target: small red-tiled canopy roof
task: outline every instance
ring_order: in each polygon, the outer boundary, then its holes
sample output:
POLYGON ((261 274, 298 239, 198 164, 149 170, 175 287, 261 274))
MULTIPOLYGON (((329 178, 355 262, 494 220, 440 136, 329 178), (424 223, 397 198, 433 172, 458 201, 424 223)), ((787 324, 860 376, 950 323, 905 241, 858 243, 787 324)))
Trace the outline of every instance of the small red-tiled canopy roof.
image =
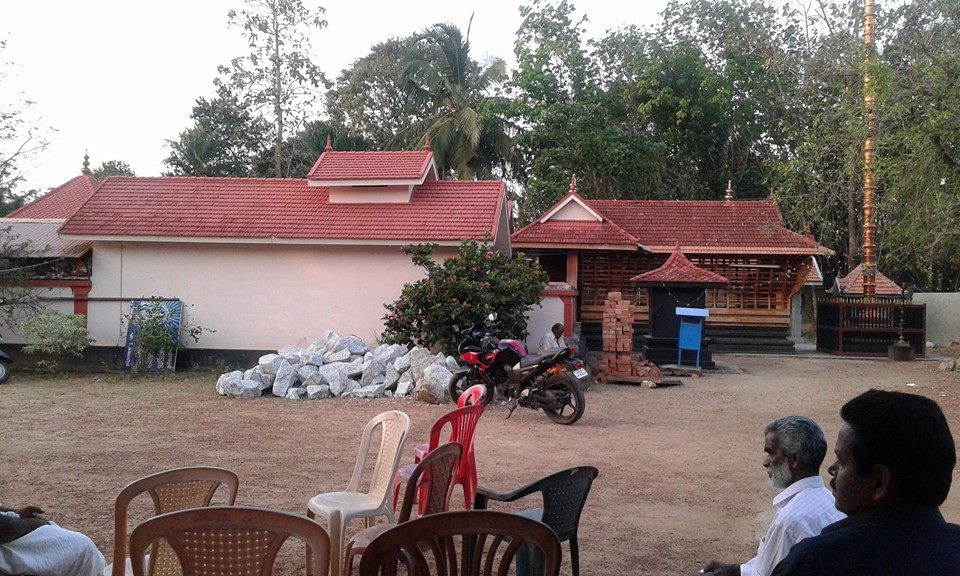
POLYGON ((100 183, 90 176, 81 175, 52 190, 30 203, 8 214, 7 218, 48 219, 53 218, 66 219, 73 215, 92 194, 100 183))
MULTIPOLYGON (((852 295, 863 295, 863 265, 861 264, 854 269, 844 277, 839 280, 843 294, 852 295)), ((892 297, 897 296, 901 296, 903 292, 902 288, 877 270, 875 273, 875 295, 892 297)))
POLYGON ((729 280, 721 275, 696 266, 685 257, 679 247, 675 247, 673 251, 664 264, 658 268, 633 277, 629 280, 642 286, 669 284, 725 285, 729 284, 729 280))
POLYGON ((495 235, 505 192, 503 181, 430 181, 415 188, 409 203, 328 203, 328 187, 309 187, 305 179, 288 179, 157 177, 113 177, 106 180, 78 212, 63 225, 60 234, 87 238, 106 237, 159 237, 352 241, 458 241, 495 235))
MULTIPOLYGON (((585 223, 599 229, 603 224, 612 223, 637 240, 639 246, 652 253, 670 253, 679 242, 688 253, 707 254, 794 254, 798 255, 833 254, 830 250, 820 246, 812 239, 787 229, 775 200, 737 201, 586 200, 587 204, 605 219, 602 223, 585 223)), ((566 227, 573 221, 558 221, 550 220, 542 224, 537 221, 515 233, 512 238, 513 244, 519 247, 561 247, 568 243, 564 236, 566 227)))
POLYGON ((308 180, 332 181, 418 181, 423 178, 432 160, 432 152, 428 150, 408 151, 338 151, 328 150, 321 154, 307 176, 308 180))

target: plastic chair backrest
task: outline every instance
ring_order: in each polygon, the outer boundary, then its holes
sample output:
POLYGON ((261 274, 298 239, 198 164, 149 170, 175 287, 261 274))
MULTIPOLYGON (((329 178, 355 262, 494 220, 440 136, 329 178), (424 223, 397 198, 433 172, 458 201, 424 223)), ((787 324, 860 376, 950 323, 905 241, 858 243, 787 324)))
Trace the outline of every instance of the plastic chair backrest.
POLYGON ((558 576, 561 558, 560 543, 553 531, 543 524, 521 516, 502 512, 472 510, 438 513, 411 520, 385 532, 371 542, 362 556, 359 571, 360 576, 392 575, 397 573, 397 567, 401 562, 407 566, 407 573, 421 576, 430 574, 492 576, 505 576, 510 571, 513 560, 522 545, 535 546, 544 556, 542 576, 558 576))
POLYGON ((319 524, 305 517, 278 511, 243 507, 209 507, 174 512, 154 517, 144 522, 133 531, 130 541, 131 561, 134 576, 146 576, 144 557, 148 549, 162 539, 174 550, 184 576, 209 576, 229 574, 233 576, 262 576, 273 574, 273 565, 278 552, 288 537, 300 538, 312 551, 313 567, 308 567, 308 572, 315 574, 328 574, 330 555, 330 542, 327 533, 319 524))
MULTIPOLYGON (((211 467, 183 467, 153 474, 139 479, 125 486, 116 498, 114 515, 115 519, 114 550, 111 576, 124 576, 127 552, 128 510, 132 501, 141 494, 148 493, 154 505, 154 516, 183 509, 209 506, 216 491, 222 485, 227 488, 227 505, 233 506, 237 496, 239 480, 236 474, 226 469, 211 467)), ((156 543, 150 554, 149 573, 153 576, 180 575, 179 567, 172 550, 163 543, 156 543)))
POLYGON ((429 480, 429 486, 426 505, 421 515, 432 514, 445 511, 448 506, 450 491, 455 470, 461 458, 463 451, 462 445, 456 442, 449 442, 428 453, 416 466, 407 482, 402 504, 396 523, 407 522, 410 518, 414 502, 417 498, 418 485, 422 477, 425 482, 429 480))
POLYGON ((481 403, 484 398, 486 391, 486 387, 480 384, 476 384, 463 391, 459 397, 457 402, 458 408, 462 408, 466 406, 481 403))
POLYGON ((543 516, 541 521, 552 529, 558 536, 561 541, 567 540, 576 533, 582 511, 593 482, 598 474, 597 468, 589 466, 566 469, 542 479, 533 485, 540 490, 543 500, 543 516))
POLYGON ((391 486, 399 465, 401 451, 405 440, 410 430, 411 422, 408 415, 398 410, 392 410, 377 415, 367 423, 362 433, 361 443, 356 464, 347 491, 359 492, 362 481, 373 433, 379 426, 381 430, 380 444, 367 493, 377 499, 384 500, 391 486))
POLYGON ((432 426, 429 439, 428 450, 431 451, 437 448, 441 443, 440 437, 444 428, 449 424, 451 429, 446 442, 459 442, 463 447, 465 456, 471 454, 473 449, 474 432, 485 407, 482 403, 478 403, 454 410, 438 418, 432 426))

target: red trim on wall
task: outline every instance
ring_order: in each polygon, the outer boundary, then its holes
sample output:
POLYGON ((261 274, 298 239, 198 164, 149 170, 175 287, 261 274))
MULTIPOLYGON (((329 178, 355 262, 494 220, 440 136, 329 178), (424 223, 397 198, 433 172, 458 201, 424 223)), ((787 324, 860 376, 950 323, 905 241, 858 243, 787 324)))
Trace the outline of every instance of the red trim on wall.
POLYGON ((74 299, 73 314, 86 316, 88 311, 88 296, 92 288, 92 284, 90 280, 73 279, 74 280, 60 279, 35 279, 27 281, 30 286, 49 288, 70 288, 74 299))

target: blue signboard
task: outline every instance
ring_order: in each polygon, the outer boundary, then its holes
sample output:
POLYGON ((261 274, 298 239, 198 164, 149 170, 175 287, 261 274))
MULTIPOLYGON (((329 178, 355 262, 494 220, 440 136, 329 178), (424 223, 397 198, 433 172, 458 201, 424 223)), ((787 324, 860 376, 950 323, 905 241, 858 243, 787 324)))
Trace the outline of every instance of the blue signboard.
POLYGON ((130 314, 132 321, 128 322, 124 359, 124 370, 128 372, 137 371, 156 372, 171 371, 175 369, 177 349, 169 350, 144 358, 141 353, 139 338, 141 326, 134 320, 146 313, 151 315, 156 314, 161 315, 166 323, 171 338, 179 340, 183 309, 183 303, 179 300, 132 300, 130 314))

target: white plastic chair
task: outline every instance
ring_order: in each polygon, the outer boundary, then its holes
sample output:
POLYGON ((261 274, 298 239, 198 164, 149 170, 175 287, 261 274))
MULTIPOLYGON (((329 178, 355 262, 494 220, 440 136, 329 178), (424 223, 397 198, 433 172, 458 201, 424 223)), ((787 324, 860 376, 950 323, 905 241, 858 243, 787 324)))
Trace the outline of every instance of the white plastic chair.
MULTIPOLYGON (((324 493, 315 496, 309 500, 307 516, 313 518, 320 517, 326 519, 331 545, 330 576, 340 576, 343 563, 343 547, 346 527, 351 520, 363 518, 368 528, 378 516, 386 516, 390 522, 395 522, 394 510, 388 498, 393 479, 399 466, 402 447, 411 427, 410 417, 402 411, 393 410, 376 415, 364 428, 357 460, 350 482, 345 491, 324 493), (381 430, 380 445, 367 492, 360 492, 372 437, 378 426, 381 430)), ((306 566, 312 566, 309 548, 306 566)))

